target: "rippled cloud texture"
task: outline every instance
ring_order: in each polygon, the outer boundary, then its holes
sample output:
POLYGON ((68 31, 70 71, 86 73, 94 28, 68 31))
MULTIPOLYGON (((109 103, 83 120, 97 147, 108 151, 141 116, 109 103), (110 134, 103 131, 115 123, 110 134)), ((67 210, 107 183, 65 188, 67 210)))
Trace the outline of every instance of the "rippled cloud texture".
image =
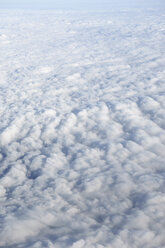
POLYGON ((0 247, 17 248, 24 247, 35 248, 47 247, 63 248, 67 247, 76 248, 161 248, 165 247, 165 154, 165 86, 164 82, 165 70, 164 15, 153 11, 144 12, 113 12, 101 13, 42 11, 1 11, 0 34, 0 193, 0 247))

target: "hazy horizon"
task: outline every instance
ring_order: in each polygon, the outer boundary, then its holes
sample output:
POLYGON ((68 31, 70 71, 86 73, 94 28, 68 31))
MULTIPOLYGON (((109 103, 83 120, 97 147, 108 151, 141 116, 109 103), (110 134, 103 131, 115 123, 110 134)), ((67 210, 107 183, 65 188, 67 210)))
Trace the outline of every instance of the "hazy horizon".
POLYGON ((151 8, 155 9, 159 8, 163 8, 165 7, 165 3, 161 0, 157 1, 149 0, 145 1, 139 0, 141 1, 131 0, 116 0, 118 1, 113 0, 107 1, 109 0, 92 0, 88 1, 86 0, 84 1, 80 0, 76 1, 76 0, 67 1, 65 0, 57 1, 47 0, 49 1, 43 0, 33 0, 35 1, 29 0, 31 1, 25 0, 22 1, 18 0, 0 0, 0 9, 51 9, 72 10, 108 10, 115 9, 134 8, 138 8, 142 9, 151 8))

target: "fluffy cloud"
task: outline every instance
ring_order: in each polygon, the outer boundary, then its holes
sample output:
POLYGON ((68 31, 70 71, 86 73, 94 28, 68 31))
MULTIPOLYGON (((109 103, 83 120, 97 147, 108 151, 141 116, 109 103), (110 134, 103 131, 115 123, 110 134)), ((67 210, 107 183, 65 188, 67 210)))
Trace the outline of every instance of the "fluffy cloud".
POLYGON ((2 52, 0 60, 0 198, 1 207, 0 247, 32 247, 37 248, 44 247, 101 248, 105 247, 115 248, 122 247, 139 248, 143 247, 150 248, 165 247, 164 231, 165 226, 164 163, 165 138, 164 83, 163 53, 164 49, 163 30, 163 15, 155 12, 136 13, 136 18, 132 19, 130 12, 114 13, 57 12, 45 11, 38 12, 4 11, 1 18, 0 31, 0 45, 2 52))

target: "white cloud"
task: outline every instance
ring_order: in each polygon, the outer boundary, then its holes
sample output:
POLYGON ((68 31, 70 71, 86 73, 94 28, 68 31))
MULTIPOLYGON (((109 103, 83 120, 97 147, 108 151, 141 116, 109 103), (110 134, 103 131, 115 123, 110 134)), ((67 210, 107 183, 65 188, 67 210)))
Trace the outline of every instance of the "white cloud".
POLYGON ((2 52, 0 60, 0 196, 1 207, 0 247, 32 247, 36 248, 47 247, 63 247, 116 248, 120 247, 135 248, 145 247, 150 248, 164 247, 165 210, 164 179, 165 174, 164 165, 165 136, 163 52, 164 48, 163 31, 163 17, 160 12, 134 12, 137 18, 132 18, 130 12, 112 13, 95 12, 26 11, 7 11, 1 16, 0 31, 0 48, 2 52), (6 39, 10 44, 4 43, 6 39))

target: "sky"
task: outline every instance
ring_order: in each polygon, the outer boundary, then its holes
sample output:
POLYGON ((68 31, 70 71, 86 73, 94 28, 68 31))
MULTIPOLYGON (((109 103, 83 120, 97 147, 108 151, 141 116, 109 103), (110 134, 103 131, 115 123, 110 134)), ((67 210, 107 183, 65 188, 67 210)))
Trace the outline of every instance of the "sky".
POLYGON ((163 0, 157 0, 159 1, 151 0, 144 0, 146 1, 140 0, 91 0, 87 1, 87 0, 39 0, 0 0, 0 8, 14 8, 45 9, 88 9, 93 10, 97 9, 105 10, 109 9, 132 8, 161 8, 165 6, 165 4, 163 0))

